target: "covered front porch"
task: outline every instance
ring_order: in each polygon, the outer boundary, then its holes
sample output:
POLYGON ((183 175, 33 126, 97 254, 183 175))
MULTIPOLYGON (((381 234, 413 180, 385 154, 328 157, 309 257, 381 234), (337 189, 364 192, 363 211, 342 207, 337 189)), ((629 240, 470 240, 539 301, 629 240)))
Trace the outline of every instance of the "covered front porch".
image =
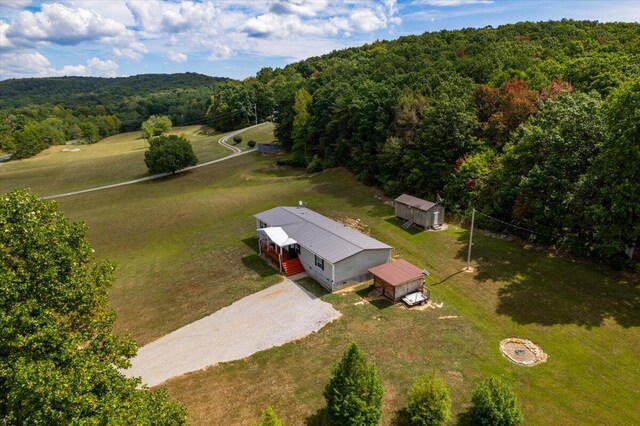
POLYGON ((304 272, 304 268, 298 258, 300 251, 300 247, 296 241, 288 236, 282 228, 277 227, 258 228, 259 251, 260 255, 265 255, 275 262, 280 272, 284 272, 288 276, 294 275, 304 272))

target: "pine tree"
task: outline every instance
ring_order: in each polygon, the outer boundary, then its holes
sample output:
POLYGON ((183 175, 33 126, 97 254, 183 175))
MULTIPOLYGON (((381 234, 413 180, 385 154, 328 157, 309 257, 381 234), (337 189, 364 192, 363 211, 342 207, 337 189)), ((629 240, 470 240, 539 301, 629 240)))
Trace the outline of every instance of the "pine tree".
POLYGON ((258 426, 284 426, 284 422, 279 419, 276 415, 272 407, 268 406, 263 412, 261 421, 258 426))
POLYGON ((368 361, 365 355, 356 343, 352 343, 344 354, 342 358, 334 367, 332 377, 325 388, 324 395, 327 405, 328 415, 336 426, 351 426, 356 425, 360 426, 377 425, 380 421, 383 392, 382 385, 374 365, 368 361))

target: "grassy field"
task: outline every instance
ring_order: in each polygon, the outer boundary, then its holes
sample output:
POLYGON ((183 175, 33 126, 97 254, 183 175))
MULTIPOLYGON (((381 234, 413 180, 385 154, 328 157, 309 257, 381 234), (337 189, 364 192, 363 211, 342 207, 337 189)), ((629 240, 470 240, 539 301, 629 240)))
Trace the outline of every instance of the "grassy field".
POLYGON ((519 396, 527 424, 640 424, 640 282, 599 267, 554 258, 506 241, 477 233, 472 273, 461 273, 466 256, 467 231, 452 225, 444 232, 415 232, 402 229, 389 206, 380 201, 377 190, 358 184, 348 172, 336 168, 307 178, 294 169, 274 167, 272 159, 251 154, 171 178, 61 199, 60 206, 73 220, 86 220, 97 257, 110 259, 119 264, 110 302, 118 314, 117 332, 130 333, 142 345, 278 281, 280 277, 257 256, 253 214, 277 205, 293 205, 303 199, 310 208, 335 218, 361 218, 370 228, 371 234, 395 247, 397 254, 432 272, 427 282, 435 301, 444 303, 443 308, 414 311, 380 302, 357 304, 370 290, 368 283, 343 294, 326 294, 310 281, 304 284, 342 312, 342 318, 307 338, 233 362, 171 380, 167 385, 170 395, 187 406, 191 424, 254 424, 263 406, 272 405, 287 424, 320 424, 323 406, 322 390, 329 377, 331 367, 351 340, 358 342, 378 367, 385 389, 383 424, 397 424, 412 380, 419 374, 435 372, 443 377, 452 393, 455 422, 463 422, 473 384, 492 374, 510 380, 519 396), (530 368, 513 365, 500 355, 498 345, 501 339, 514 336, 532 339, 550 355, 548 363, 530 368))
MULTIPOLYGON (((116 135, 102 140, 95 144, 71 146, 61 145, 52 147, 32 158, 0 164, 0 192, 4 192, 18 186, 30 188, 40 195, 50 195, 120 182, 145 176, 148 172, 144 160, 144 153, 149 144, 142 138, 141 132, 130 132, 116 135), (79 148, 80 152, 65 152, 61 150, 79 148)), ((200 132, 201 125, 174 127, 170 133, 183 135, 189 139, 200 162, 205 162, 229 155, 230 151, 216 143, 223 134, 205 135, 200 132)), ((270 136, 259 129, 252 130, 253 138, 262 141, 271 141, 270 136)), ((267 124, 267 129, 272 128, 267 124)))

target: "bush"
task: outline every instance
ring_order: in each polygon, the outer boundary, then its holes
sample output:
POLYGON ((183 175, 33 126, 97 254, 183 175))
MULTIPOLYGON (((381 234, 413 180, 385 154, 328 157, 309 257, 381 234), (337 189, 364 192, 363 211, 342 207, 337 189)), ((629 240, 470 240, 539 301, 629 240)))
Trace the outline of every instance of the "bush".
POLYGON ((412 425, 427 426, 443 425, 450 418, 451 401, 448 390, 445 386, 443 381, 439 378, 427 376, 423 376, 415 381, 408 392, 408 399, 407 412, 409 413, 412 425))
POLYGON ((247 143, 247 144, 250 148, 254 148, 256 145, 256 141, 252 140, 249 140, 247 143))
POLYGON ((517 425, 523 421, 523 417, 517 405, 517 399, 515 394, 509 385, 496 378, 490 378, 477 385, 473 392, 471 414, 473 424, 491 426, 506 426, 517 425))
POLYGON ((237 144, 241 143, 243 139, 242 138, 241 136, 237 135, 233 137, 233 141, 236 145, 237 144))
POLYGON ((365 426, 378 424, 380 419, 383 391, 375 366, 367 360, 366 356, 356 344, 352 343, 344 354, 342 358, 333 368, 333 374, 324 391, 324 396, 327 403, 327 412, 334 425, 338 426, 349 425, 358 425, 365 426))
POLYGON ((316 155, 311 162, 307 167, 307 173, 311 174, 320 172, 324 170, 324 167, 321 159, 316 155))
POLYGON ((262 419, 258 426, 284 426, 284 422, 279 419, 276 415, 273 409, 269 405, 262 414, 262 419))
POLYGON ((175 135, 160 136, 150 140, 150 147, 145 153, 145 161, 150 173, 175 173, 176 171, 189 166, 193 166, 197 164, 198 160, 189 141, 183 137, 175 135))

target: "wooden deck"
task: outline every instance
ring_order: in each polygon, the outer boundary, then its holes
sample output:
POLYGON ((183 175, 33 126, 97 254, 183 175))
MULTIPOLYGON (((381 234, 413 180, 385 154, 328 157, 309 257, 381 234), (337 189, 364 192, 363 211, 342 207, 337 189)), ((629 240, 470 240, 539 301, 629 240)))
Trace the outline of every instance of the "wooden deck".
MULTIPOLYGON (((261 241, 261 249, 262 253, 265 253, 279 264, 280 261, 279 253, 276 248, 273 248, 269 246, 269 244, 264 241, 261 241)), ((283 250, 282 255, 282 260, 283 262, 289 260, 289 255, 288 250, 283 250)))

